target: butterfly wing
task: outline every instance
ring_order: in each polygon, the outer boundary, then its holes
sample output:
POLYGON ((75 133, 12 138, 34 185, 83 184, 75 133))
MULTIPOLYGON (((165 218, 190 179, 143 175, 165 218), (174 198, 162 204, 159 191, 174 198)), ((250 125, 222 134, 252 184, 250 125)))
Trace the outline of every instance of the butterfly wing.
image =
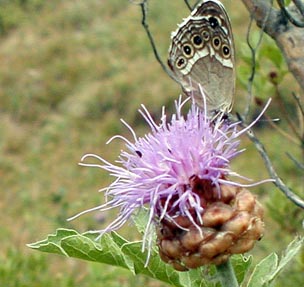
POLYGON ((206 101, 208 111, 219 110, 227 112, 231 109, 235 87, 235 61, 233 35, 229 18, 224 7, 219 1, 213 0, 205 0, 196 6, 189 17, 184 20, 179 26, 177 30, 173 32, 171 37, 172 41, 169 50, 168 64, 174 75, 181 85, 185 94, 193 97, 197 105, 204 108, 203 98, 201 89, 203 89, 206 101))

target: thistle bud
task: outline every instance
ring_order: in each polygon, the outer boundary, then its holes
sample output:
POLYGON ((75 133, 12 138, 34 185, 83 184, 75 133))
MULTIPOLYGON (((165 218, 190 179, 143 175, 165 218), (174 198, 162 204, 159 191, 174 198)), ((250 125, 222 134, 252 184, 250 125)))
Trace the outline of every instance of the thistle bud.
MULTIPOLYGON (((203 201, 202 211, 198 216, 193 223, 185 224, 181 225, 180 222, 189 222, 189 218, 182 218, 177 215, 178 220, 174 220, 174 214, 169 214, 173 221, 169 222, 163 219, 156 227, 157 231, 157 241, 160 257, 166 262, 170 264, 176 269, 181 271, 199 267, 208 264, 221 264, 228 260, 231 255, 236 254, 244 253, 253 248, 255 241, 262 237, 264 228, 263 219, 263 210, 261 205, 252 194, 246 188, 222 184, 218 193, 215 186, 208 192, 213 195, 220 194, 216 199, 216 196, 212 197, 207 201, 203 201)), ((199 194, 204 194, 207 190, 195 190, 199 194)), ((190 214, 193 211, 189 210, 190 214)))

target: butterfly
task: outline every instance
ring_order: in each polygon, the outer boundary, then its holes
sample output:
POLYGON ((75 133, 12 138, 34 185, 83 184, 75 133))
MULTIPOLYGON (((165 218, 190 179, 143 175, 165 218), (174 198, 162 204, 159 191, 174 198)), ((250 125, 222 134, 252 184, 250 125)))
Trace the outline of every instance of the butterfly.
POLYGON ((171 44, 169 50, 168 65, 173 77, 181 86, 184 93, 188 96, 193 97, 196 105, 209 111, 220 111, 226 113, 232 109, 233 100, 235 89, 235 53, 233 35, 230 20, 226 11, 222 3, 216 0, 205 0, 199 2, 188 17, 179 25, 177 30, 171 34, 171 44), (205 97, 206 108, 204 102, 205 97))

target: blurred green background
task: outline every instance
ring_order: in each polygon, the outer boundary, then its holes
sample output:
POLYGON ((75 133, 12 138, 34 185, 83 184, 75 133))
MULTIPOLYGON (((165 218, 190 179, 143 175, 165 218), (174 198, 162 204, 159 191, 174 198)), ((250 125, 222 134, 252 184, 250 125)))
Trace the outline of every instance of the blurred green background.
MULTIPOLYGON (((81 232, 92 229, 101 229, 115 216, 115 212, 100 215, 90 214, 68 223, 67 218, 82 210, 98 205, 104 200, 98 189, 112 182, 106 173, 90 168, 80 168, 77 164, 84 153, 96 153, 113 162, 123 147, 122 142, 116 141, 107 146, 105 142, 113 135, 120 134, 131 138, 130 132, 120 123, 120 118, 126 120, 140 136, 149 130, 137 111, 142 102, 155 118, 159 118, 162 105, 166 106, 169 114, 173 109, 173 101, 179 97, 180 89, 163 71, 155 59, 142 26, 140 8, 126 0, 51 0, 0 0, 0 164, 1 186, 0 201, 1 213, 0 286, 61 286, 166 286, 142 276, 135 277, 124 270, 33 251, 26 247, 27 243, 43 239, 59 227, 74 228, 81 232)), ((252 252, 257 260, 273 251, 281 251, 294 236, 302 232, 303 212, 294 206, 271 184, 265 184, 251 189, 265 205, 266 229, 265 235, 252 252)), ((281 55, 271 40, 265 37, 258 54, 257 71, 254 94, 263 100, 273 96, 274 100, 268 112, 270 116, 281 117, 280 103, 277 99, 278 89, 293 120, 297 124, 296 109, 290 92, 299 92, 296 83, 288 73, 281 55), (271 72, 276 72, 280 84, 275 88, 268 78, 271 72)), ((303 196, 303 175, 286 156, 286 150, 302 161, 303 154, 298 144, 280 134, 266 122, 261 122, 254 128, 268 150, 276 169, 289 186, 303 196)), ((246 44, 246 38, 249 16, 241 1, 223 1, 231 17, 235 36, 238 74, 237 91, 234 110, 242 112, 246 103, 246 88, 250 71, 250 52, 246 44)), ((183 1, 170 1, 150 0, 148 21, 161 55, 165 62, 170 41, 170 34, 189 12, 183 1)), ((244 135, 241 143, 247 151, 232 163, 234 170, 255 180, 269 178, 258 153, 244 135)), ((284 276, 280 277, 274 286, 302 286, 304 267, 303 252, 289 267, 284 276)), ((136 238, 132 228, 127 226, 120 231, 129 238, 136 238)), ((283 118, 279 125, 285 131, 290 132, 288 124, 283 118)), ((259 32, 255 29, 251 35, 252 42, 257 42, 259 32)), ((251 112, 253 117, 260 108, 253 107, 251 112)))

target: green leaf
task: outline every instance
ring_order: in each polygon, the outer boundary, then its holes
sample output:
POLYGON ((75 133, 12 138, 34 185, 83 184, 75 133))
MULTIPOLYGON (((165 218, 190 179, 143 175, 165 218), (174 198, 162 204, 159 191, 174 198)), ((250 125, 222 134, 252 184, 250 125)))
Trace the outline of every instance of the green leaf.
POLYGON ((304 242, 304 238, 297 237, 289 244, 279 261, 278 255, 274 253, 271 254, 265 258, 258 264, 256 266, 250 278, 248 283, 248 287, 265 287, 270 285, 270 284, 289 262, 299 251, 304 242))
MULTIPOLYGON (((89 232, 81 234, 73 230, 63 229, 58 229, 54 235, 50 235, 44 240, 27 245, 31 248, 45 252, 54 253, 85 260, 107 264, 127 269, 134 274, 142 274, 174 286, 181 287, 191 286, 192 287, 211 287, 217 285, 216 274, 213 272, 209 273, 215 268, 201 268, 195 269, 185 272, 178 272, 170 265, 163 262, 156 250, 152 250, 149 256, 149 264, 146 266, 148 255, 146 251, 142 253, 142 242, 130 242, 115 232, 105 233, 100 239, 96 240, 98 234, 89 232), (208 269, 208 273, 203 271, 208 269)), ((242 282, 246 272, 251 262, 251 259, 244 261, 242 256, 233 256, 232 262, 239 282, 242 282)))
POLYGON ((130 262, 121 251, 121 246, 127 242, 124 239, 114 232, 110 234, 105 234, 97 241, 98 234, 90 233, 79 234, 79 233, 73 230, 65 229, 58 229, 54 235, 49 235, 47 239, 30 244, 28 244, 29 247, 44 252, 60 254, 65 256, 78 258, 89 261, 104 263, 116 266, 120 266, 132 270, 133 266, 130 266, 130 262))
POLYGON ((62 247, 60 243, 62 239, 78 234, 76 231, 68 229, 58 229, 55 234, 48 235, 47 239, 39 241, 35 243, 29 244, 27 246, 33 249, 36 249, 44 252, 61 254, 62 255, 69 256, 62 247))
POLYGON ((267 286, 267 283, 269 283, 269 275, 274 272, 277 266, 278 260, 278 256, 274 253, 272 253, 261 261, 259 264, 257 264, 249 280, 248 287, 258 287, 267 286))
POLYGON ((201 269, 192 270, 187 272, 179 272, 175 270, 169 265, 163 262, 154 250, 150 256, 148 267, 145 267, 147 259, 147 252, 142 252, 142 242, 129 242, 115 232, 103 235, 100 240, 96 240, 98 235, 90 233, 86 233, 80 234, 74 230, 62 229, 58 229, 55 234, 47 236, 47 239, 30 244, 28 244, 29 247, 44 252, 60 254, 66 256, 78 258, 85 260, 103 263, 112 265, 130 270, 134 274, 144 274, 148 276, 178 287, 182 287, 191 286, 195 287, 204 286, 208 287, 214 286, 213 283, 209 283, 203 279, 201 269))
POLYGON ((252 258, 250 255, 249 257, 245 257, 242 255, 235 255, 230 258, 230 259, 234 269, 235 274, 239 283, 242 283, 252 263, 252 258))
POLYGON ((146 252, 142 252, 142 246, 141 242, 134 242, 124 245, 122 249, 123 252, 132 258, 135 266, 135 274, 144 274, 150 277, 157 279, 175 286, 183 286, 178 283, 179 279, 178 273, 170 265, 163 263, 155 251, 150 256, 149 263, 147 267, 145 267, 146 261, 147 263, 147 258, 148 254, 146 252))

